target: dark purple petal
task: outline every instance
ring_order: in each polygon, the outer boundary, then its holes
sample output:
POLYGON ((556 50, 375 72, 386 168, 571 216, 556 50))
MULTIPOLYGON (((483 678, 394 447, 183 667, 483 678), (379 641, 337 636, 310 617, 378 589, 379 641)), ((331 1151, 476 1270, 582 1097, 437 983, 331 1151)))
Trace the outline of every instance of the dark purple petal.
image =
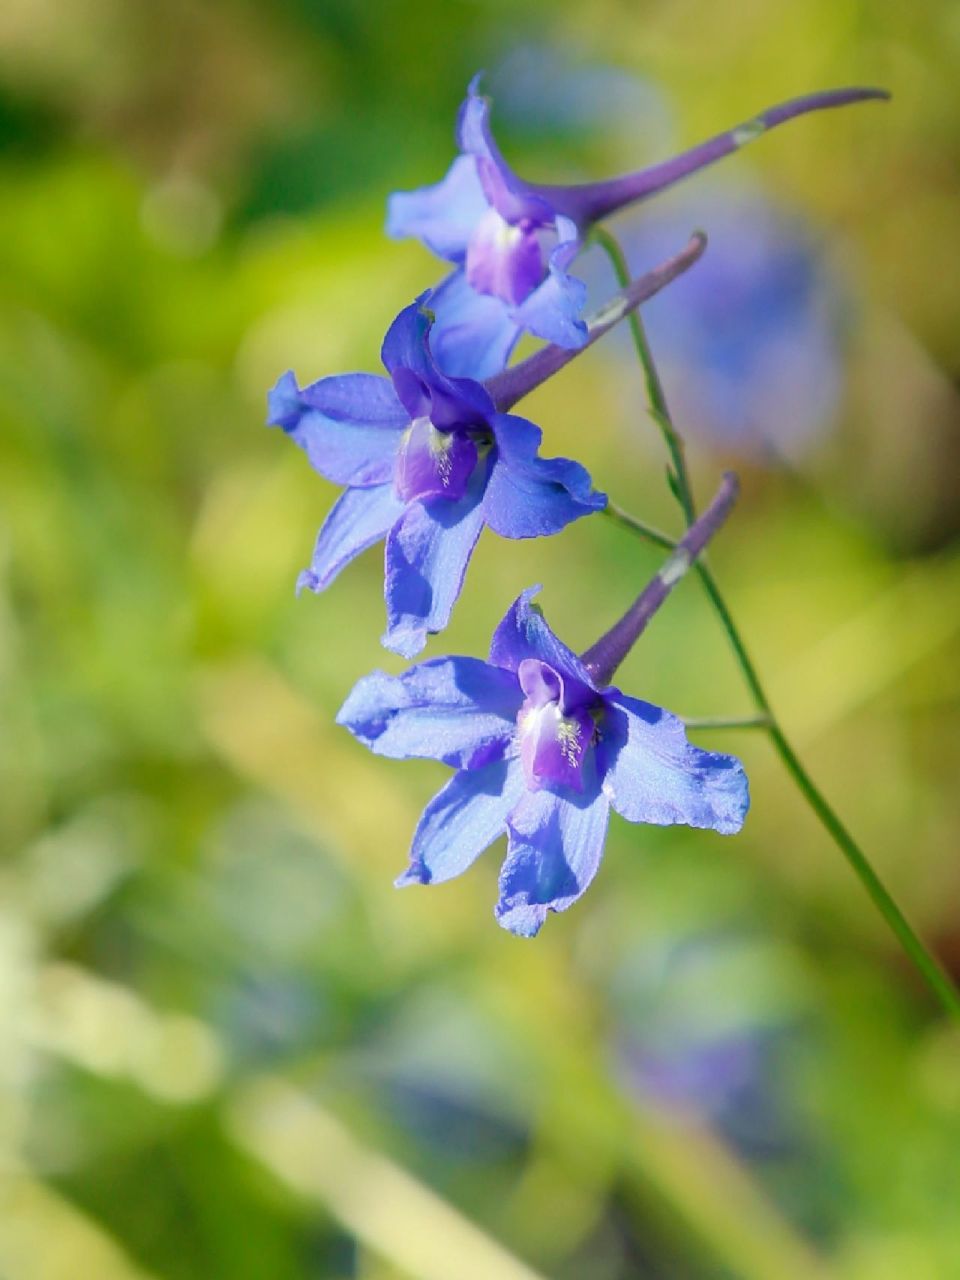
POLYGON ((492 295, 511 305, 522 303, 543 281, 545 273, 544 255, 537 229, 525 223, 514 225, 507 223, 495 208, 486 212, 477 225, 468 244, 465 266, 467 281, 479 294, 492 295))
POLYGON ((583 790, 582 767, 585 753, 593 740, 594 722, 589 711, 583 706, 573 708, 567 715, 564 711, 565 691, 563 679, 553 668, 537 659, 529 658, 521 662, 517 675, 526 698, 517 720, 520 755, 527 787, 533 791, 545 785, 561 785, 583 790))
POLYGON ((413 502, 387 538, 385 589, 387 609, 387 630, 382 639, 384 646, 406 658, 412 658, 423 648, 428 634, 438 632, 446 626, 453 606, 460 592, 467 564, 483 525, 483 511, 480 500, 486 479, 486 463, 476 467, 464 496, 457 503, 438 499, 427 504, 413 502))
MULTIPOLYGON (((430 316, 423 310, 424 294, 402 310, 395 318, 388 329, 381 347, 381 360, 388 372, 394 376, 398 370, 408 371, 419 377, 427 385, 433 372, 433 364, 427 343, 427 337, 430 327, 430 316)), ((394 383, 398 395, 413 416, 418 416, 422 409, 408 402, 409 388, 397 386, 395 376, 394 383)))
POLYGON ((382 485, 391 478, 402 431, 409 419, 390 382, 382 377, 361 373, 326 378, 300 389, 292 372, 287 372, 269 394, 269 423, 280 426, 306 453, 314 469, 335 483, 356 486, 382 485))
POLYGON ((427 418, 417 418, 404 435, 396 460, 395 485, 398 495, 406 501, 439 498, 455 501, 462 498, 478 459, 477 447, 470 438, 460 431, 438 431, 427 418))
POLYGON ((514 676, 477 659, 465 657, 444 657, 420 664, 395 677, 378 670, 358 681, 338 713, 337 720, 374 753, 393 758, 432 758, 457 768, 476 768, 502 757, 513 737, 522 695, 514 676))
POLYGON ((549 911, 565 911, 582 895, 593 879, 601 861, 610 805, 597 784, 593 751, 584 760, 584 791, 580 794, 567 789, 526 791, 508 818, 508 853, 500 874, 500 896, 495 910, 498 923, 515 934, 529 937, 538 933, 549 911))
POLYGON ((419 239, 439 257, 456 262, 462 261, 473 229, 490 206, 478 177, 476 162, 472 156, 460 156, 453 163, 445 178, 438 184, 409 192, 393 193, 388 200, 387 234, 394 238, 413 237, 419 239))
POLYGON ((619 814, 630 821, 662 825, 682 824, 730 834, 740 830, 749 807, 748 782, 741 763, 733 756, 702 750, 688 742, 682 721, 667 711, 611 689, 603 695, 606 710, 599 727, 600 736, 597 751, 603 790, 619 814))
POLYGON ((538 606, 531 604, 532 597, 541 589, 535 586, 523 592, 513 604, 496 629, 491 642, 489 659, 492 664, 513 672, 519 672, 520 664, 530 658, 541 660, 562 677, 566 710, 595 701, 596 693, 588 673, 578 657, 554 635, 538 606))
POLYGON ((467 281, 461 268, 452 274, 428 296, 426 304, 434 313, 435 321, 430 334, 431 350, 440 369, 449 376, 483 379, 493 376, 505 368, 520 333, 507 307, 499 298, 477 294, 467 281))
POLYGON ((302 572, 298 581, 298 590, 306 588, 318 593, 325 589, 347 563, 383 537, 403 514, 405 505, 395 496, 392 483, 371 488, 351 488, 344 493, 331 510, 318 535, 310 567, 302 572))
POLYGON ((481 383, 473 378, 447 376, 436 365, 430 346, 432 314, 424 308, 429 295, 424 294, 399 314, 391 325, 384 340, 381 353, 384 364, 390 372, 396 394, 412 419, 427 415, 439 427, 480 425, 493 410, 492 400, 481 383))
POLYGON ((578 463, 563 458, 545 459, 537 456, 542 434, 538 428, 523 418, 511 415, 493 415, 490 420, 496 439, 496 456, 484 501, 485 519, 497 533, 506 538, 524 538, 555 534, 575 519, 603 509, 607 502, 606 495, 594 490, 589 473, 578 463))
POLYGON ((523 776, 518 760, 512 759, 493 762, 480 769, 459 771, 426 807, 413 838, 410 867, 396 880, 397 886, 439 883, 461 875, 483 851, 505 831, 507 816, 523 792, 523 776))

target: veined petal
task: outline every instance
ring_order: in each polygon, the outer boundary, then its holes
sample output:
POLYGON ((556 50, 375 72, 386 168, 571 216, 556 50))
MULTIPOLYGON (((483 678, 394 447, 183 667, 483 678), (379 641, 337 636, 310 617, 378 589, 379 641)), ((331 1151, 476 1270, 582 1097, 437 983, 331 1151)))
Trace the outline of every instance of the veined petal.
POLYGON ((417 665, 396 677, 378 670, 359 680, 339 711, 336 720, 375 753, 392 758, 432 758, 457 768, 474 769, 502 757, 513 736, 522 695, 515 676, 475 658, 446 656, 417 665))
POLYGON ((454 878, 466 870, 485 849, 505 831, 508 813, 516 804, 523 791, 522 771, 516 759, 494 761, 480 769, 459 771, 426 807, 413 838, 410 867, 397 879, 397 886, 438 883, 454 878))
POLYGON ((610 804, 598 788, 594 752, 589 752, 584 761, 584 791, 580 794, 569 789, 526 791, 508 818, 508 853, 500 874, 500 895, 495 914, 501 926, 518 935, 529 937, 538 933, 549 911, 559 912, 568 909, 589 886, 601 862, 610 804))
POLYGON ((683 722, 667 711, 611 689, 605 693, 606 713, 600 725, 600 739, 597 749, 603 790, 619 814, 630 821, 662 825, 682 824, 730 834, 740 830, 749 807, 748 782, 740 761, 728 755, 703 750, 688 742, 683 722))
POLYGON ((457 158, 444 178, 437 184, 412 191, 393 193, 388 200, 387 234, 394 238, 414 237, 419 239, 434 253, 440 257, 455 262, 462 261, 472 231, 489 206, 478 176, 476 162, 473 156, 464 155, 457 158))
POLYGON ((575 228, 567 219, 557 218, 557 226, 561 239, 550 254, 546 279, 513 311, 513 318, 519 325, 547 341, 566 348, 580 348, 587 340, 587 326, 580 316, 586 301, 587 290, 583 281, 569 274, 567 269, 575 259, 581 247, 575 228))
POLYGON ((330 512, 318 535, 310 567, 300 574, 297 591, 306 588, 318 593, 327 587, 347 563, 383 537, 404 513, 405 505, 395 494, 392 483, 370 488, 349 488, 339 499, 330 512))
POLYGON ((404 435, 396 459, 395 485, 399 495, 407 501, 440 498, 457 501, 463 496, 478 460, 477 446, 464 431, 438 431, 428 418, 417 418, 404 435))
POLYGON ((606 506, 607 496, 593 489, 589 473, 578 463, 563 458, 544 459, 537 454, 543 434, 535 425, 518 416, 498 414, 489 419, 496 435, 497 453, 484 501, 485 519, 497 533, 507 538, 523 538, 554 534, 579 517, 601 510, 606 506))
POLYGON ((489 655, 489 662, 517 674, 522 662, 528 659, 538 659, 547 664, 563 678, 565 703, 569 707, 582 704, 596 693, 588 673, 578 657, 554 635, 538 606, 530 603, 540 589, 539 585, 524 591, 512 605, 498 626, 492 638, 489 655))
POLYGON ((324 378, 300 390, 292 372, 286 372, 269 394, 269 424, 280 426, 306 453, 314 469, 335 483, 354 486, 373 486, 383 484, 391 478, 402 431, 410 421, 389 380, 379 376, 361 373, 324 378))
POLYGON ((483 460, 476 467, 463 497, 455 502, 438 499, 428 503, 413 502, 387 538, 385 590, 387 609, 387 630, 381 640, 385 647, 407 658, 414 657, 424 646, 428 634, 438 632, 446 626, 453 606, 460 592, 467 564, 483 525, 483 509, 480 501, 486 481, 487 461, 483 460))
POLYGON ((434 312, 435 320, 430 336, 431 350, 440 369, 449 376, 482 379, 492 376, 504 370, 520 334, 520 329, 511 316, 508 307, 497 297, 478 294, 467 281, 462 268, 453 273, 430 294, 426 304, 434 312))

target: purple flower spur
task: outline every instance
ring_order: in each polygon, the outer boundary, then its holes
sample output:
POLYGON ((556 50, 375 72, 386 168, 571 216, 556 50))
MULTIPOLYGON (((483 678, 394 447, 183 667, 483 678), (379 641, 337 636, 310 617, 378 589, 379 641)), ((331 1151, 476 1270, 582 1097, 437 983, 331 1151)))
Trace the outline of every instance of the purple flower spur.
POLYGON ((396 884, 435 884, 462 874, 485 848, 506 831, 509 849, 501 871, 496 917, 503 927, 521 936, 535 936, 550 911, 565 911, 585 892, 599 867, 611 805, 626 820, 660 825, 683 824, 729 834, 740 830, 750 802, 742 764, 731 756, 701 750, 688 742, 682 722, 668 711, 626 695, 609 683, 614 672, 663 600, 725 518, 736 496, 735 478, 729 475, 712 505, 689 530, 663 568, 617 624, 579 658, 556 637, 531 599, 537 589, 526 590, 511 607, 493 635, 488 662, 468 657, 444 657, 418 664, 396 677, 377 671, 358 681, 336 718, 375 753, 393 758, 432 757, 459 770, 425 809, 413 839, 410 864, 396 884))
POLYGON ((441 367, 451 375, 489 376, 504 367, 519 336, 525 330, 560 346, 577 347, 586 340, 586 331, 581 315, 586 295, 584 283, 568 272, 593 223, 661 191, 740 148, 781 123, 810 112, 864 100, 888 98, 887 91, 871 88, 847 88, 811 94, 777 105, 665 162, 605 181, 568 186, 528 183, 516 175, 503 157, 489 129, 490 101, 477 92, 478 76, 472 81, 458 119, 457 140, 461 153, 440 184, 390 196, 386 231, 393 237, 416 237, 439 256, 457 267, 431 295, 429 304, 437 316, 433 350, 441 367))
MULTIPOLYGON (((270 394, 268 422, 283 428, 305 451, 313 467, 331 481, 347 486, 319 532, 310 567, 301 574, 298 585, 319 593, 363 550, 385 537, 386 647, 408 658, 417 655, 431 634, 446 626, 463 582, 466 567, 484 523, 506 539, 555 534, 576 518, 602 509, 607 502, 580 464, 563 458, 545 459, 538 454, 542 432, 532 422, 508 412, 516 402, 566 363, 575 352, 551 345, 487 383, 445 376, 435 365, 429 343, 431 319, 417 301, 400 313, 385 337, 381 356, 390 378, 360 373, 325 378, 301 389, 290 371, 282 376, 270 394)), ((588 345, 696 260, 705 244, 695 236, 685 250, 614 296, 589 326, 588 345)))

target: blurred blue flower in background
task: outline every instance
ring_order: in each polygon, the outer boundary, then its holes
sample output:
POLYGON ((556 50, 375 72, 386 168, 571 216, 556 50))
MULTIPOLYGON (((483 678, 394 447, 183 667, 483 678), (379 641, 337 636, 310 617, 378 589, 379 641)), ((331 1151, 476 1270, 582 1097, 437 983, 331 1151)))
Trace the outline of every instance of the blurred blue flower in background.
POLYGON ((696 269, 646 305, 644 315, 655 354, 663 367, 678 420, 693 437, 761 463, 800 457, 820 440, 835 423, 844 390, 844 292, 814 234, 796 212, 784 210, 753 190, 712 187, 705 198, 674 200, 627 231, 623 238, 629 256, 642 258, 670 243, 678 225, 701 225, 709 236, 709 249, 696 269))

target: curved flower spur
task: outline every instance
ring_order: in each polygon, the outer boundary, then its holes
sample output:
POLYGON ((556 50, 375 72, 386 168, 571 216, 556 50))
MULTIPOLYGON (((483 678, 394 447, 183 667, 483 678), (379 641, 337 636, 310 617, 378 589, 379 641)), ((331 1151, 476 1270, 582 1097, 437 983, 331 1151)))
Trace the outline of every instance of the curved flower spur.
POLYGON ((457 267, 430 295, 429 304, 437 316, 433 345, 437 361, 448 374, 490 375, 503 368, 523 330, 561 346, 576 347, 586 342, 587 329, 581 315, 586 295, 585 285, 568 271, 584 244, 591 225, 628 206, 644 200, 739 149, 771 129, 800 115, 865 100, 889 98, 887 91, 873 88, 847 88, 811 94, 784 102, 660 164, 605 181, 569 186, 528 183, 515 174, 501 153, 489 129, 490 102, 477 92, 478 75, 471 83, 458 117, 457 140, 461 153, 440 184, 390 196, 386 231, 392 236, 418 238, 435 254, 457 267))
POLYGON ((520 936, 535 936, 549 912, 566 910, 583 894, 599 868, 611 805, 626 820, 661 825, 683 824, 729 834, 740 830, 749 805, 748 783, 739 760, 689 744, 682 722, 668 711, 625 695, 609 682, 657 609, 725 520, 737 496, 737 478, 728 473, 711 505, 687 532, 662 568, 620 620, 579 658, 556 637, 531 599, 537 588, 522 593, 493 635, 488 662, 468 657, 444 657, 418 664, 398 677, 377 671, 358 681, 336 719, 375 753, 394 758, 434 758, 459 770, 426 808, 413 838, 410 864, 396 884, 435 884, 462 874, 488 845, 506 832, 509 846, 501 871, 496 915, 500 925, 520 936))
MULTIPOLYGON (((300 576, 298 587, 322 592, 352 558, 385 537, 386 647, 408 658, 420 653, 428 634, 444 629, 460 591, 469 559, 485 522, 507 539, 555 534, 573 520, 604 508, 607 496, 593 490, 589 474, 575 461, 539 457, 540 429, 507 410, 579 352, 551 345, 487 383, 445 376, 437 367, 430 346, 431 317, 417 301, 400 313, 385 337, 381 355, 390 378, 360 373, 325 378, 301 389, 291 371, 282 376, 269 396, 269 424, 280 426, 305 450, 313 467, 329 480, 347 486, 320 530, 310 566, 300 576)), ((588 324, 586 347, 696 261, 705 247, 704 237, 695 235, 681 253, 615 295, 588 324)))

